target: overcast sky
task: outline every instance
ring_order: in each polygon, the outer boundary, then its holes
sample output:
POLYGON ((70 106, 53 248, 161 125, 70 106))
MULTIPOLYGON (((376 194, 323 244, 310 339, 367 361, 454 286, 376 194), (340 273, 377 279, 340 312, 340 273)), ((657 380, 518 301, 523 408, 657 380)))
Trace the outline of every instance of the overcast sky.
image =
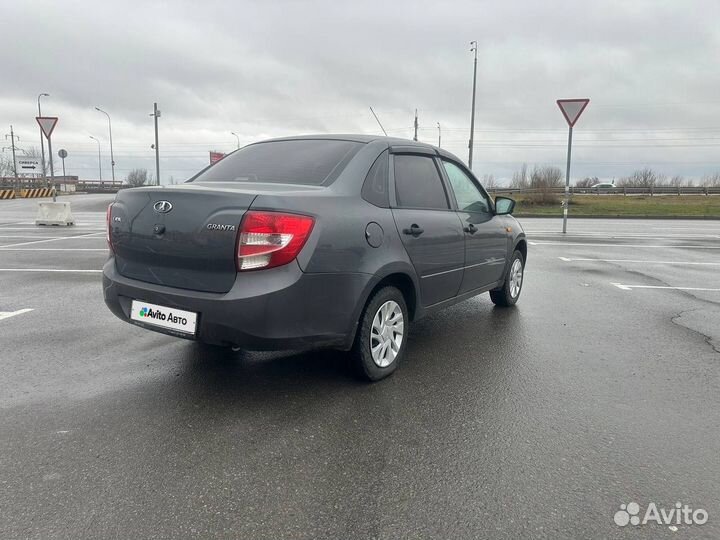
POLYGON ((646 165, 665 173, 697 177, 720 170, 720 1, 506 1, 486 2, 357 1, 109 2, 22 2, 1 2, 0 18, 3 22, 3 75, 0 90, 0 122, 5 131, 13 124, 22 148, 39 147, 36 95, 44 91, 43 114, 61 117, 53 138, 53 150, 68 149, 67 173, 97 179, 97 146, 89 134, 102 140, 103 178, 110 178, 107 119, 92 108, 97 105, 111 113, 117 178, 121 179, 135 166, 154 170, 152 105, 156 100, 163 114, 160 120, 161 178, 182 181, 207 164, 209 150, 229 151, 235 148, 234 130, 243 144, 269 137, 307 133, 380 133, 368 107, 373 106, 390 135, 412 138, 413 110, 419 109, 419 139, 437 144, 437 122, 442 125, 442 145, 467 161, 473 61, 468 42, 475 39, 479 44, 474 172, 507 180, 522 163, 564 165, 568 130, 554 100, 565 97, 588 97, 592 100, 576 127, 572 176, 620 177, 646 165))

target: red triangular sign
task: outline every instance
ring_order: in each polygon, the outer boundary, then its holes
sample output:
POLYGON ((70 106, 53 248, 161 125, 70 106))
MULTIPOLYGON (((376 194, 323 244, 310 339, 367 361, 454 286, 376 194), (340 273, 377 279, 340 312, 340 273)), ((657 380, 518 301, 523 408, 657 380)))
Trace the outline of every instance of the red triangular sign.
POLYGON ((562 99, 556 101, 569 126, 573 127, 588 104, 590 100, 588 99, 562 99))
POLYGON ((57 117, 36 117, 36 121, 37 121, 46 137, 46 138, 50 138, 51 134, 54 129, 58 119, 57 117))

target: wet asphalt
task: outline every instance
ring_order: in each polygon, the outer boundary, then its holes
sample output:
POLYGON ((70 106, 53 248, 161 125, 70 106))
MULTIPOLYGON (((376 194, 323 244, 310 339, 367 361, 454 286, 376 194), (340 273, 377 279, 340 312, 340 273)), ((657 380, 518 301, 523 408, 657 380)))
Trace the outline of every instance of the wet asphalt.
POLYGON ((104 307, 98 272, 46 272, 50 269, 99 270, 104 260, 104 210, 111 196, 87 195, 70 198, 79 224, 73 229, 37 229, 32 224, 34 201, 0 201, 0 312, 33 309, 0 321, 0 538, 664 538, 718 538, 720 532, 720 221, 648 220, 571 220, 565 237, 556 219, 522 219, 531 242, 522 297, 516 309, 496 309, 486 294, 417 322, 411 329, 406 361, 391 379, 369 385, 354 379, 341 352, 231 353, 143 330, 118 320, 104 307), (672 508, 677 501, 709 512, 705 525, 615 525, 612 515, 630 501, 672 508))

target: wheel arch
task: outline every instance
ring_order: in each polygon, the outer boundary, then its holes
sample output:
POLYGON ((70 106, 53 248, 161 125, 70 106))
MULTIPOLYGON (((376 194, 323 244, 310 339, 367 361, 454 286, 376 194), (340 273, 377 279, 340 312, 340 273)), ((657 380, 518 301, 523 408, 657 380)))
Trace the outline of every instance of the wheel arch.
POLYGON ((360 319, 369 301, 376 292, 386 286, 393 286, 399 289, 403 295, 408 311, 410 321, 414 320, 422 313, 419 295, 419 284, 416 276, 411 266, 403 264, 393 264, 379 272, 368 284, 358 302, 353 318, 353 326, 348 338, 346 345, 348 349, 352 347, 358 328, 360 319))
POLYGON ((526 263, 527 261, 527 242, 525 236, 517 238, 513 249, 513 253, 515 250, 519 250, 523 256, 523 262, 526 263))

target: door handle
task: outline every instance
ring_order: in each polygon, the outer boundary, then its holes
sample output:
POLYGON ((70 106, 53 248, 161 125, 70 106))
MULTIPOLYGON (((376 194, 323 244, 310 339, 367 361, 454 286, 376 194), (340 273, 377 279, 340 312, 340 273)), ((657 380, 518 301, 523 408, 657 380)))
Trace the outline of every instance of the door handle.
POLYGON ((475 225, 471 223, 466 227, 464 227, 463 231, 467 233, 474 234, 478 230, 476 226, 475 225))
POLYGON ((423 233, 424 229, 420 227, 416 224, 412 224, 410 228, 406 228, 402 230, 403 234, 411 235, 412 236, 417 237, 423 233))

